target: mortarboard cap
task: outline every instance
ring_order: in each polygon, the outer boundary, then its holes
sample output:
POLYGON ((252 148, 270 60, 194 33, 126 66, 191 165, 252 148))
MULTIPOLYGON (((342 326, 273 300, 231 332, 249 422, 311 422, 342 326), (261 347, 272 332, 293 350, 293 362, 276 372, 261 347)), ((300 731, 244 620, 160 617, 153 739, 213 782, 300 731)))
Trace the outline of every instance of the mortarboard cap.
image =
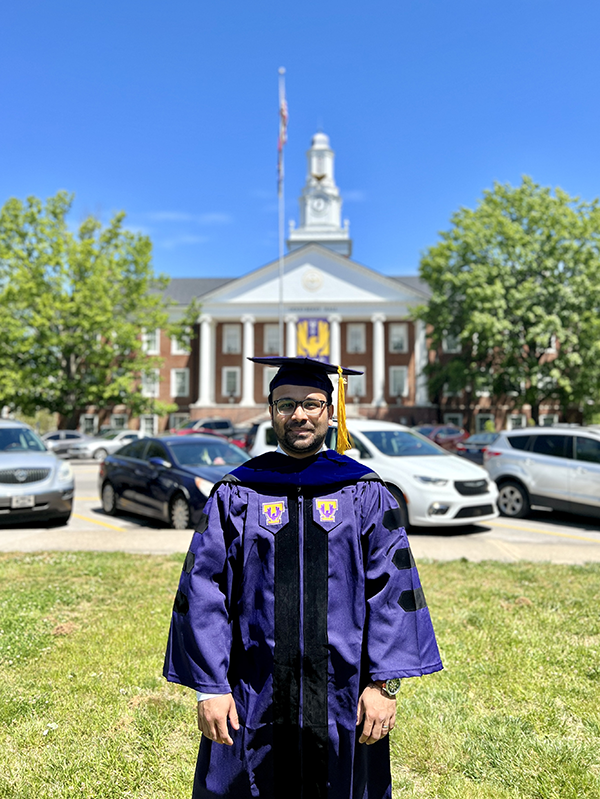
POLYGON ((317 388, 327 393, 330 403, 333 387, 329 375, 339 375, 338 388, 338 424, 337 451, 342 453, 351 447, 347 434, 346 424, 344 380, 342 376, 364 374, 360 371, 303 357, 264 356, 248 358, 253 362, 273 367, 279 367, 278 371, 271 381, 269 387, 269 403, 271 402, 274 389, 281 385, 304 385, 317 388))

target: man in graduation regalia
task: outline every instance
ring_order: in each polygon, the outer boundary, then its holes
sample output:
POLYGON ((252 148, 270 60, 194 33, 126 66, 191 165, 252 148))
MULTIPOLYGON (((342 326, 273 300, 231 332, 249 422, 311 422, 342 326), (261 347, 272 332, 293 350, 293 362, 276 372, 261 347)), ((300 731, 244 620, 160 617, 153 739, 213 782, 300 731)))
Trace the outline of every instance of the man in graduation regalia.
POLYGON ((346 434, 343 395, 338 403, 338 453, 324 448, 324 440, 333 411, 331 373, 343 375, 358 373, 302 358, 253 358, 257 362, 281 366, 270 385, 269 401, 272 424, 279 443, 277 451, 252 459, 225 477, 213 490, 185 561, 175 601, 164 669, 165 678, 198 690, 198 724, 202 733, 192 799, 252 799, 392 799, 388 733, 393 727, 400 679, 434 672, 442 668, 431 621, 396 501, 376 474, 342 453, 350 447, 346 434))

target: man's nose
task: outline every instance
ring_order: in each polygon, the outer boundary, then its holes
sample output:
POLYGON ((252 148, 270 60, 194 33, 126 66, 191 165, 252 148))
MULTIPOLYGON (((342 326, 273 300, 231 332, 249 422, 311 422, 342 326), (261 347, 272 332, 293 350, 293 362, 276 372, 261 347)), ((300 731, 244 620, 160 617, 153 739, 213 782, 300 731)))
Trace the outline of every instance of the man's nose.
POLYGON ((304 409, 301 404, 297 404, 293 414, 292 413, 292 418, 303 419, 307 419, 308 415, 304 409))

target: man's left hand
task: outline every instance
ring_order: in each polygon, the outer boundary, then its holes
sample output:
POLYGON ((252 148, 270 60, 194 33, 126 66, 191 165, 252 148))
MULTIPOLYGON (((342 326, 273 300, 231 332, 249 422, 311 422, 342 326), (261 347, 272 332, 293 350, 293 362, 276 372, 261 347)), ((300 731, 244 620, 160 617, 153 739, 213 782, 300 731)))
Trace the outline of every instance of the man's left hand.
POLYGON ((396 705, 396 699, 386 695, 378 685, 371 684, 364 689, 359 699, 357 711, 357 726, 364 720, 363 729, 358 743, 372 744, 385 737, 395 725, 396 705))

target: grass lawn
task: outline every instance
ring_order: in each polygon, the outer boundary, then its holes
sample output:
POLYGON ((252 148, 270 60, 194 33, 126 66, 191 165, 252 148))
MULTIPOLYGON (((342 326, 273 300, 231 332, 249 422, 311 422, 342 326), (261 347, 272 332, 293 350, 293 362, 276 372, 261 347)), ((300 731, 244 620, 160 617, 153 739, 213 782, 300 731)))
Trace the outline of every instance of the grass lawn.
MULTIPOLYGON (((181 799, 190 795, 198 739, 193 692, 164 682, 161 671, 170 611, 183 557, 151 557, 101 553, 53 553, 36 555, 0 555, 0 798, 36 799, 77 797, 125 799, 181 799)), ((440 674, 404 682, 399 703, 399 722, 392 736, 394 796, 451 799, 571 799, 600 798, 600 567, 455 562, 421 564, 420 569, 446 667, 440 674)))

